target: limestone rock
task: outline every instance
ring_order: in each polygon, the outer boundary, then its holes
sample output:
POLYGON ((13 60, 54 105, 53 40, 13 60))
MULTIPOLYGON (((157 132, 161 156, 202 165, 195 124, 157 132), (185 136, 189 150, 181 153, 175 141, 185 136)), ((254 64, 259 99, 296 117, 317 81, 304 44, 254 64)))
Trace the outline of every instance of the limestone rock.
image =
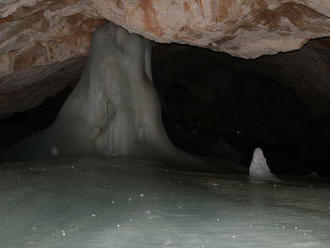
POLYGON ((66 86, 70 81, 66 77, 78 73, 73 70, 79 68, 78 72, 81 71, 84 59, 78 57, 88 54, 90 43, 90 35, 92 31, 104 21, 91 18, 88 9, 88 1, 78 1, 74 0, 60 1, 30 1, 8 0, 0 2, 0 119, 5 117, 14 112, 24 111, 38 105, 47 97, 55 94, 66 86), (59 80, 53 77, 54 81, 50 77, 55 74, 64 76, 59 80), (66 74, 60 71, 64 69, 66 74))
POLYGON ((216 51, 221 51, 244 58, 254 58, 266 54, 271 54, 298 49, 310 39, 328 36, 330 35, 330 0, 322 1, 297 0, 291 1, 269 0, 198 0, 194 1, 162 0, 138 0, 124 1, 94 0, 98 13, 105 18, 123 26, 133 32, 139 33, 148 38, 160 42, 179 42, 209 48, 216 51))

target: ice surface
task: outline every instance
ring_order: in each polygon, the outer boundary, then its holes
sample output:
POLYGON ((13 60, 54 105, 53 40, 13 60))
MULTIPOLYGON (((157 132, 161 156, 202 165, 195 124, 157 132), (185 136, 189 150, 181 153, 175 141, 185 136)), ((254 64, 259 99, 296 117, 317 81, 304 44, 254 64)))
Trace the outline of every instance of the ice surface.
POLYGON ((256 148, 254 151, 252 160, 250 165, 249 172, 250 179, 255 180, 274 181, 279 181, 279 179, 274 176, 271 172, 267 164, 266 158, 264 157, 263 152, 261 148, 256 148))
POLYGON ((167 160, 181 165, 188 164, 190 168, 213 168, 220 169, 225 167, 230 170, 244 170, 232 164, 223 162, 219 168, 213 164, 198 159, 174 147, 171 143, 163 127, 158 96, 152 81, 151 68, 151 45, 149 41, 135 34, 131 34, 122 28, 109 23, 95 31, 93 37, 89 61, 87 66, 79 83, 62 108, 54 124, 46 130, 23 141, 2 153, 0 157, 1 161, 27 160, 54 157, 65 157, 66 155, 79 154, 122 155, 152 159, 167 160))
POLYGON ((157 248, 161 247, 214 248, 304 248, 330 248, 330 201, 329 186, 301 186, 277 184, 253 184, 246 180, 214 178, 210 176, 172 174, 166 171, 153 169, 162 166, 145 161, 111 157, 104 159, 94 159, 48 161, 8 165, 7 169, 2 168, 0 175, 0 220, 1 224, 0 248, 92 248, 157 248))

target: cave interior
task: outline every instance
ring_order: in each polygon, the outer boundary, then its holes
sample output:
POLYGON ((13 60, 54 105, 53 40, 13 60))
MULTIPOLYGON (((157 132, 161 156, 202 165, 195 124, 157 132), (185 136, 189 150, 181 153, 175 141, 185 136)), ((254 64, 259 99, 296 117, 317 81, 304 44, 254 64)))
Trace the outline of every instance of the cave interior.
MULTIPOLYGON (((330 92, 329 70, 330 52, 327 39, 312 40, 297 51, 264 56, 254 59, 242 59, 223 53, 186 45, 152 43, 152 77, 161 102, 163 124, 172 143, 177 147, 199 157, 222 159, 237 163, 245 167, 249 167, 254 149, 260 147, 264 153, 271 171, 277 175, 305 176, 315 173, 324 178, 330 178, 330 156, 328 150, 330 146, 330 92)), ((66 86, 54 95, 45 99, 40 105, 29 110, 5 116, 0 120, 1 135, 0 142, 1 150, 30 135, 48 127, 54 121, 66 98, 72 91, 80 78, 87 59, 83 57, 62 68, 52 75, 38 82, 39 85, 53 84, 58 81, 65 81, 66 86)))
POLYGON ((31 84, 29 74, 18 71, 19 80, 2 81, 0 91, 0 219, 6 228, 0 232, 0 247, 8 248, 25 247, 55 248, 156 247, 241 247, 250 248, 307 247, 312 248, 329 247, 329 199, 330 157, 328 150, 330 143, 329 127, 330 117, 330 52, 329 39, 319 39, 308 42, 299 50, 273 55, 265 55, 255 59, 244 59, 203 48, 179 44, 162 44, 153 42, 109 22, 94 31, 89 54, 51 65, 49 69, 35 69, 40 78, 31 84))

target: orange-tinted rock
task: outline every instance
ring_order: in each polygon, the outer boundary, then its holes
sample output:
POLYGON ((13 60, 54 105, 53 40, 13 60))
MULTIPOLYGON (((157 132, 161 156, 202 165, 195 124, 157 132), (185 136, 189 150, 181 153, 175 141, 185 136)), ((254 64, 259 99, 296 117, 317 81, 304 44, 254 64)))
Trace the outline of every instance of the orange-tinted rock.
POLYGON ((299 48, 311 39, 330 36, 330 1, 320 1, 298 0, 291 1, 269 0, 194 0, 189 1, 155 0, 118 1, 110 0, 94 0, 95 6, 101 16, 118 24, 133 32, 139 33, 147 38, 162 42, 175 42, 210 48, 216 51, 222 51, 238 57, 249 58, 255 58, 262 55, 294 50, 299 48))
POLYGON ((9 0, 4 3, 0 3, 0 115, 0 119, 14 112, 20 111, 24 111, 41 103, 46 97, 55 94, 69 83, 68 79, 62 81, 53 79, 48 80, 48 90, 45 78, 49 79, 52 74, 65 75, 59 72, 65 65, 72 65, 71 60, 88 54, 90 45, 91 34, 96 28, 104 22, 101 18, 90 18, 90 4, 75 0, 25 1, 9 0))

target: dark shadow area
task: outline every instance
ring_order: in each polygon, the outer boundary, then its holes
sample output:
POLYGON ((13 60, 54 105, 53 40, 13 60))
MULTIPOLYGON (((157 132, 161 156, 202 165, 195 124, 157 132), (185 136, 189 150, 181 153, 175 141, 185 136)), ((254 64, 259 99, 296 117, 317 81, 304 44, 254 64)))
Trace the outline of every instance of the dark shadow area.
POLYGON ((28 136, 39 131, 48 127, 55 119, 65 101, 68 96, 72 91, 74 87, 73 86, 69 86, 63 89, 54 96, 48 98, 39 106, 30 110, 13 114, 12 116, 3 120, 0 120, 0 129, 5 131, 0 133, 0 150, 11 145, 28 136))
POLYGON ((163 118, 168 134, 175 145, 192 153, 203 156, 223 158, 236 161, 245 166, 249 166, 253 150, 257 147, 261 147, 273 172, 278 174, 307 175, 316 171, 322 176, 329 176, 330 157, 328 152, 330 147, 329 131, 330 103, 330 72, 329 63, 330 55, 327 40, 312 41, 301 50, 273 56, 266 56, 253 60, 246 60, 234 57, 221 53, 215 53, 206 49, 177 45, 155 45, 153 51, 153 77, 160 94, 163 108, 163 118))

